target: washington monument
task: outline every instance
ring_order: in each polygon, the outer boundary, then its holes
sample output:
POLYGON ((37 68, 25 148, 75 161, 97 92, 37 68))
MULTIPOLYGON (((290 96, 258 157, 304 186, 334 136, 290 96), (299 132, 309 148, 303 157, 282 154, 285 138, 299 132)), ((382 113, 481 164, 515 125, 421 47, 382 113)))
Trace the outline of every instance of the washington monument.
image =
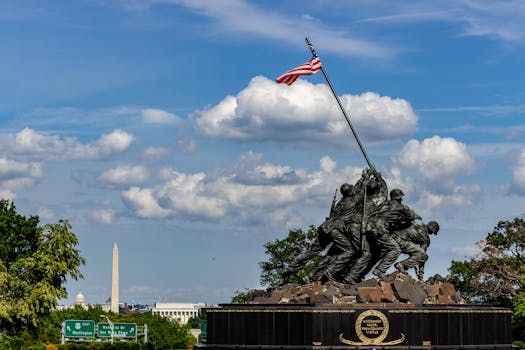
POLYGON ((118 247, 115 241, 113 248, 112 272, 112 283, 111 306, 111 311, 115 313, 119 313, 119 276, 118 253, 118 247))

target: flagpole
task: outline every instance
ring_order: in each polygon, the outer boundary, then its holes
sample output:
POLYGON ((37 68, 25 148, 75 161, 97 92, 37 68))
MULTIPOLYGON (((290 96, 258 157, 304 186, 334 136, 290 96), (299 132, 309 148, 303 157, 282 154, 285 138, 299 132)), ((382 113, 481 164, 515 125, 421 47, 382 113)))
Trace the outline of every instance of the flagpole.
MULTIPOLYGON (((370 161, 360 140, 347 114, 328 76, 324 68, 324 64, 321 64, 321 70, 324 76, 324 77, 328 84, 343 114, 361 150, 367 163, 370 168, 375 168, 370 161)), ((317 56, 316 52, 308 37, 305 37, 305 40, 314 57, 318 57, 317 56)))

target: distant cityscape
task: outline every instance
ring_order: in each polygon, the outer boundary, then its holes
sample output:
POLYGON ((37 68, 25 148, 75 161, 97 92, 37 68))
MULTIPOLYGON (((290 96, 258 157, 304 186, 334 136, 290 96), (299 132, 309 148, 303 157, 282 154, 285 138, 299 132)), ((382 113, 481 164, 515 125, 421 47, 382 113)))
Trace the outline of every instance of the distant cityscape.
POLYGON ((186 324, 191 318, 199 317, 202 309, 208 306, 206 303, 192 303, 170 302, 155 302, 154 305, 119 303, 119 283, 118 246, 114 242, 112 261, 112 296, 108 298, 104 304, 91 304, 87 303, 83 293, 79 291, 75 298, 75 305, 61 305, 56 309, 66 309, 77 305, 87 309, 90 306, 100 306, 105 311, 109 312, 130 314, 153 313, 171 320, 175 320, 182 324, 186 324))

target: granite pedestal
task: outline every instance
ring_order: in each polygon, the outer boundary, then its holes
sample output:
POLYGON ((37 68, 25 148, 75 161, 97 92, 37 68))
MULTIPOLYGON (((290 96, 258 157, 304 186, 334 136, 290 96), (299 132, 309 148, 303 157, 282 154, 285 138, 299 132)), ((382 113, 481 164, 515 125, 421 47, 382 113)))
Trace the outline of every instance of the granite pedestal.
POLYGON ((511 311, 507 309, 478 305, 425 305, 403 304, 354 304, 226 304, 207 310, 207 338, 205 343, 196 344, 195 349, 400 349, 511 349, 511 311))

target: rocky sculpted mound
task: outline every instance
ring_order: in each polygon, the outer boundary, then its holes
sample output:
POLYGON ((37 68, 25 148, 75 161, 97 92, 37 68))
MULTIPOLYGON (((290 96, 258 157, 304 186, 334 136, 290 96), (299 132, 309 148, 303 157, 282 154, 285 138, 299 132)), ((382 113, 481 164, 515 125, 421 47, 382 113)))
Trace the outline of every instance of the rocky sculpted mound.
POLYGON ((246 294, 245 303, 254 304, 337 304, 368 303, 427 304, 464 304, 465 302, 456 291, 454 285, 448 283, 439 275, 429 278, 426 282, 416 280, 406 274, 395 272, 382 279, 369 279, 353 285, 346 285, 335 282, 329 282, 322 284, 318 282, 301 285, 297 284, 288 284, 265 290, 252 290, 246 294))

